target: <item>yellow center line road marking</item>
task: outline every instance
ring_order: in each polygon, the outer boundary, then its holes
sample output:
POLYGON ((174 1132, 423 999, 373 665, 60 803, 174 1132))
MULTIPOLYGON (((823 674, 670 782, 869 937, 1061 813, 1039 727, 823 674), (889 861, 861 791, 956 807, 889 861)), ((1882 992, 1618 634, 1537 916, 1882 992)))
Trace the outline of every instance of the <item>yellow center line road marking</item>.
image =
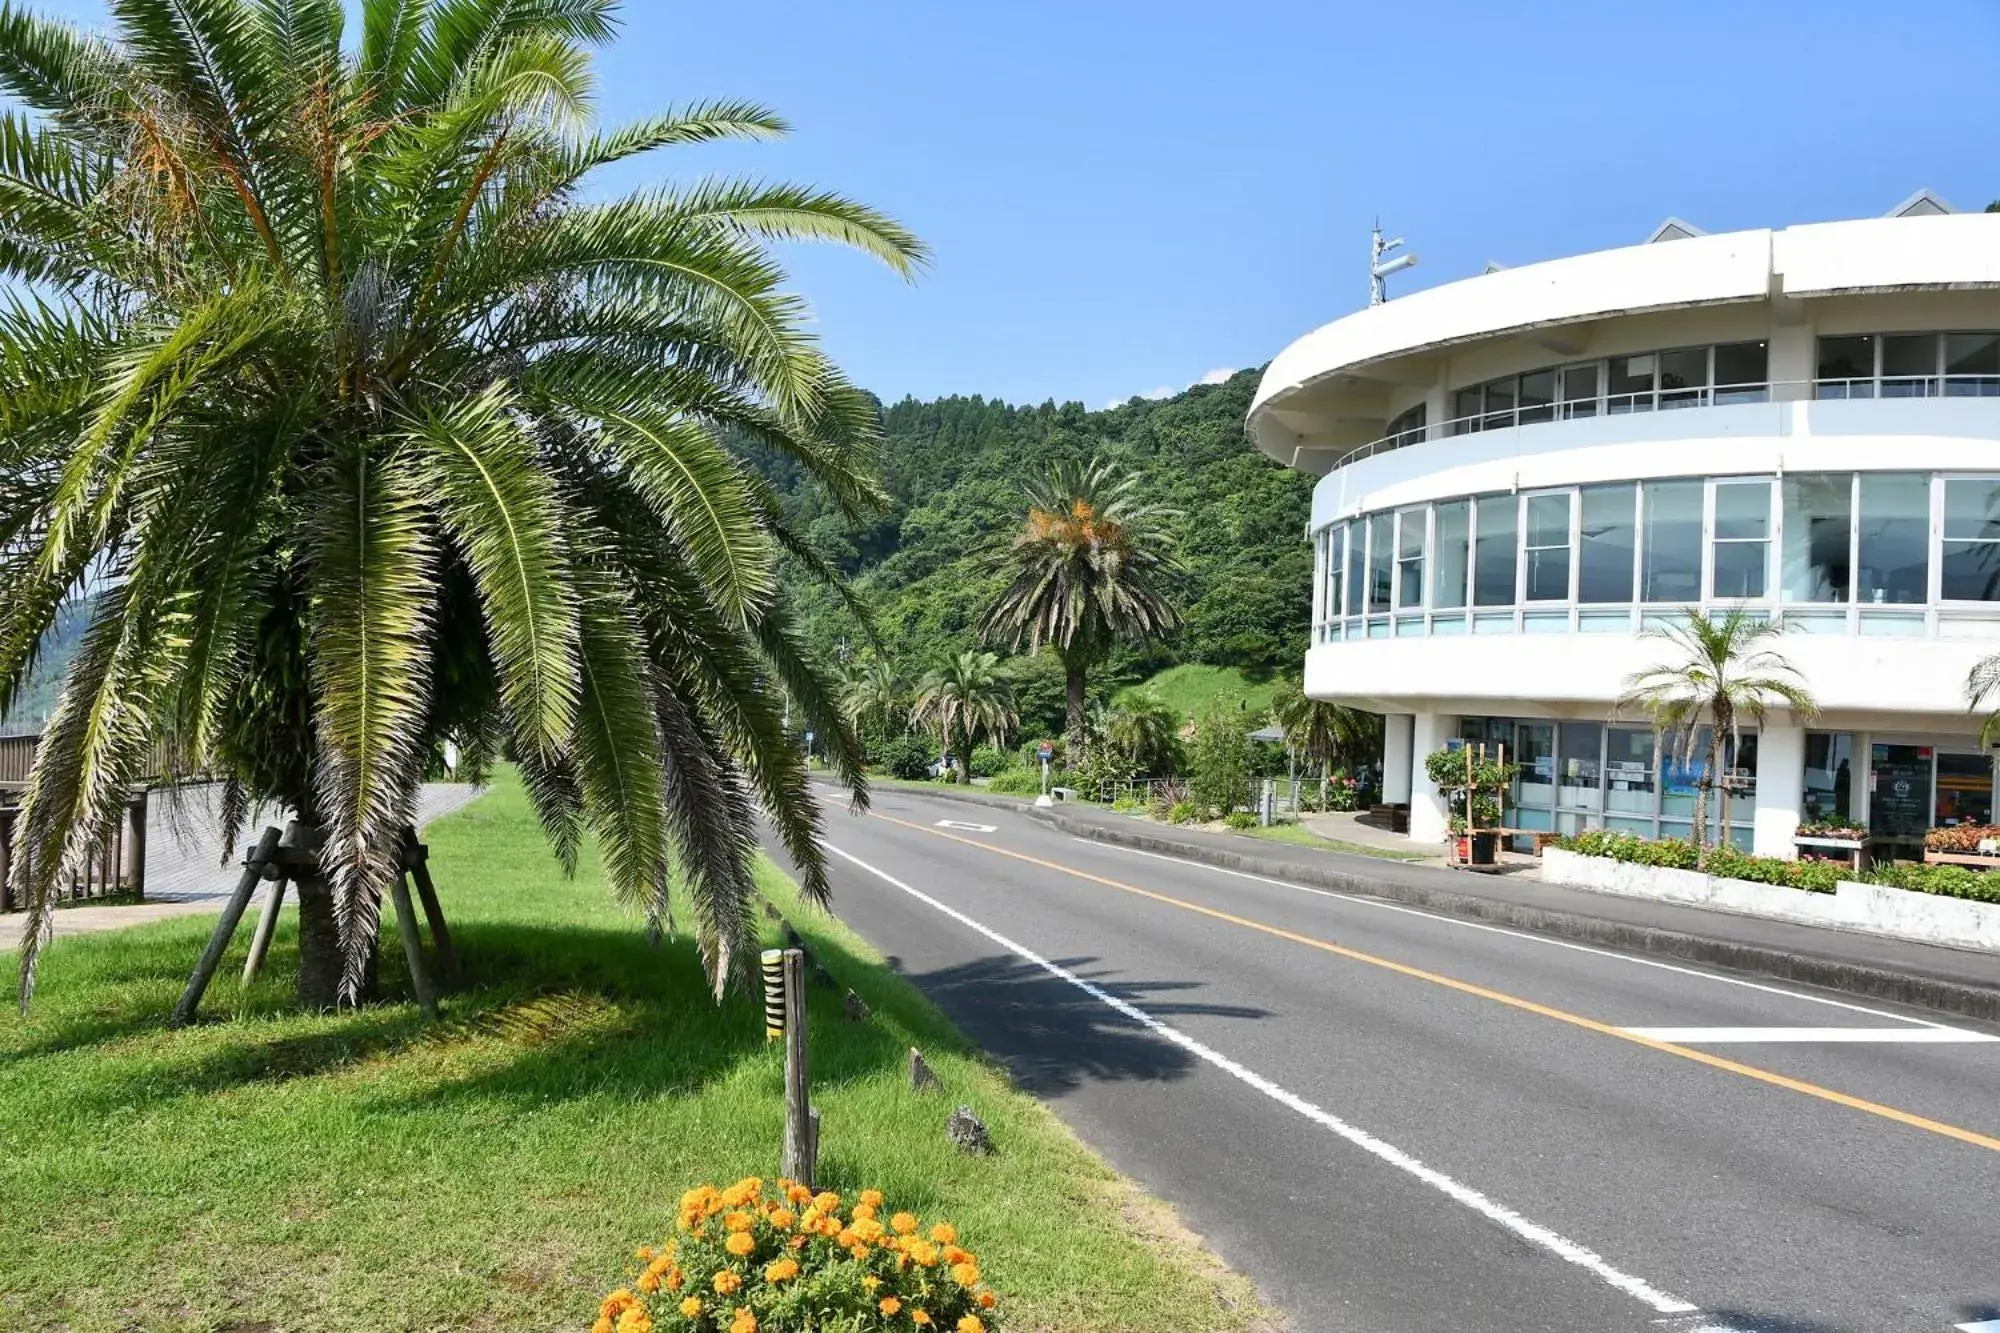
POLYGON ((2000 1139, 1685 1046, 1661 1040, 1540 1003, 1123 882, 1024 853, 874 812, 872 816, 896 825, 949 840, 1288 941, 1610 1037, 1995 1152, 2000 1152, 2000 1139))

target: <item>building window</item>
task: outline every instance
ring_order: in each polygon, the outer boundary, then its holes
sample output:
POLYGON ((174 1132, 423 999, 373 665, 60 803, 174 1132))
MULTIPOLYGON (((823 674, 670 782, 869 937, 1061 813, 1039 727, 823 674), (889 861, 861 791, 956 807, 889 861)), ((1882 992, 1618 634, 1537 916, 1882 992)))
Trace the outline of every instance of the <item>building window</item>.
POLYGON ((1480 417, 1482 401, 1482 389, 1478 386, 1456 390, 1452 399, 1452 420, 1450 424, 1451 434, 1456 435, 1484 429, 1484 425, 1480 417))
POLYGON ((1646 482, 1642 487, 1643 527, 1641 597, 1643 602, 1691 604, 1700 600, 1704 484, 1699 481, 1646 482))
POLYGON ((1392 604, 1393 546, 1394 513, 1378 513, 1369 519, 1369 573, 1368 610, 1371 614, 1389 610, 1392 604))
POLYGON ((1946 479, 1944 485, 1944 511, 1941 562, 1941 598, 1948 601, 2000 601, 2000 479, 1946 479))
POLYGON ((1859 599, 1866 603, 1921 604, 1927 600, 1929 584, 1929 478, 1919 474, 1864 474, 1860 477, 1857 572, 1859 599))
POLYGON ((1606 739, 1606 779, 1605 810, 1607 814, 1643 817, 1649 821, 1655 815, 1655 791, 1654 774, 1655 738, 1651 730, 1625 727, 1608 728, 1606 739))
POLYGON ((1398 515, 1397 577, 1397 606, 1403 609, 1422 607, 1424 594, 1424 555, 1426 544, 1427 509, 1422 508, 1401 510, 1398 515))
POLYGON ((1940 341, 1936 334, 1884 335, 1879 340, 1881 347, 1880 396, 1887 398, 1935 396, 1940 341))
POLYGON ((1364 614, 1366 541, 1362 521, 1356 520, 1346 524, 1346 576, 1344 580, 1345 614, 1349 616, 1364 614))
POLYGON ((1326 573, 1324 620, 1333 621, 1340 619, 1343 610, 1342 593, 1346 530, 1345 525, 1336 524, 1325 530, 1326 549, 1325 568, 1326 573))
POLYGON ((1716 483, 1712 552, 1713 597, 1727 600, 1763 598, 1768 584, 1771 484, 1767 481, 1716 483))
POLYGON ((1802 810, 1803 822, 1843 822, 1851 818, 1854 774, 1854 737, 1848 733, 1809 732, 1806 739, 1802 810))
POLYGON ((1636 486, 1630 483, 1585 487, 1580 492, 1578 600, 1583 603, 1630 604, 1633 599, 1636 546, 1636 486))
POLYGON ((1556 383, 1556 371, 1549 369, 1525 374, 1520 377, 1518 391, 1518 419, 1522 425, 1553 420, 1556 383))
POLYGON ((1854 476, 1843 474, 1790 474, 1782 481, 1784 545, 1782 591, 1786 603, 1847 603, 1852 593, 1851 556, 1854 476))
POLYGON ((1768 348, 1764 341, 1717 345, 1714 350, 1714 401, 1718 404, 1767 401, 1768 397, 1768 348))
POLYGON ((1566 419, 1593 417, 1597 415, 1599 403, 1599 363, 1593 362, 1564 368, 1561 372, 1561 415, 1566 419))
POLYGON ((1527 524, 1525 538, 1525 601, 1566 601, 1570 594, 1571 492, 1531 495, 1527 500, 1527 524))
POLYGON ((1426 438, 1427 405, 1422 402, 1399 414, 1388 423, 1387 437, 1393 447, 1399 448, 1422 441, 1426 438))
POLYGON ((1470 554, 1470 502, 1463 500, 1438 503, 1433 510, 1434 544, 1431 605, 1434 610, 1462 609, 1466 604, 1470 554))
POLYGON ((1652 410, 1658 355, 1651 353, 1638 355, 1614 357, 1608 361, 1606 411, 1612 415, 1652 410))
POLYGON ((1944 335, 1943 360, 1946 379, 1945 392, 1951 396, 2000 396, 2000 333, 1954 333, 1944 335))
POLYGON ((1513 495, 1481 497, 1476 504, 1474 606, 1513 606, 1516 601, 1518 501, 1513 495))
POLYGON ((1876 371, 1876 338, 1872 335, 1820 337, 1818 347, 1816 396, 1822 399, 1870 398, 1874 396, 1874 378, 1876 371))
POLYGON ((1659 354, 1659 405, 1662 410, 1706 405, 1708 394, 1710 349, 1703 347, 1666 351, 1659 354))
POLYGON ((1483 387, 1484 399, 1483 409, 1485 413, 1482 424, 1482 429, 1500 429, 1514 424, 1514 412, 1516 404, 1516 384, 1513 376, 1487 382, 1483 387))

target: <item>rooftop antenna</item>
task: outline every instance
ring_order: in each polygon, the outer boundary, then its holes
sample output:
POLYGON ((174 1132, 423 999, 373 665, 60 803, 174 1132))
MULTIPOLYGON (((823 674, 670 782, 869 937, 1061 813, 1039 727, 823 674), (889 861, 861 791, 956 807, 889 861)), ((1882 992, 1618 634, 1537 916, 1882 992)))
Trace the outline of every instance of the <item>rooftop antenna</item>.
POLYGON ((1403 238, 1385 240, 1377 218, 1371 232, 1371 273, 1370 306, 1382 305, 1386 300, 1385 278, 1393 274, 1416 265, 1419 257, 1413 252, 1385 260, 1387 254, 1404 246, 1403 238))

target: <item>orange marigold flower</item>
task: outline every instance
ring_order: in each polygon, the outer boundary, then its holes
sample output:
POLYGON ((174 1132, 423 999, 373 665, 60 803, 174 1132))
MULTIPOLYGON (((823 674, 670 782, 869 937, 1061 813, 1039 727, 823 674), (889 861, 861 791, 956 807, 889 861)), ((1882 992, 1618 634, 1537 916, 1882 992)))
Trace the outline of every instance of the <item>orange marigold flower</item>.
POLYGON ((918 1224, 917 1218, 912 1214, 904 1212, 893 1214, 890 1225, 892 1229, 900 1235, 911 1235, 917 1230, 918 1224))
POLYGON ((840 1208, 841 1200, 839 1194, 829 1191, 814 1195, 812 1203, 823 1212, 832 1212, 840 1208))
POLYGON ((653 1325, 648 1312, 643 1306, 636 1306, 623 1313, 616 1326, 616 1333, 652 1333, 653 1325))
POLYGON ((900 1299, 892 1295, 881 1299, 877 1307, 884 1316, 893 1316, 901 1310, 902 1306, 900 1299))
POLYGON ((929 1234, 931 1239, 941 1245, 954 1245, 958 1238, 958 1234, 952 1225, 941 1222, 933 1226, 929 1234))
POLYGON ((776 1208, 770 1215, 770 1222, 777 1230, 788 1231, 798 1222, 795 1214, 789 1210, 782 1208, 776 1208))
POLYGON ((731 1232, 744 1232, 753 1228, 756 1220, 753 1214, 741 1211, 732 1211, 724 1217, 724 1227, 731 1232))
POLYGON ((872 1208, 878 1208, 882 1206, 885 1200, 881 1191, 872 1189, 866 1189, 860 1192, 859 1198, 861 1203, 872 1208))
POLYGON ((621 1288, 615 1291, 605 1298, 600 1307, 600 1314, 607 1317, 616 1318, 624 1311, 637 1303, 637 1299, 630 1290, 621 1288))
POLYGON ((911 1258, 919 1264, 927 1267, 935 1265, 939 1259, 939 1254, 937 1248, 928 1242, 919 1241, 910 1246, 908 1252, 911 1258))
POLYGON ((851 1211, 852 1217, 857 1220, 872 1219, 877 1215, 877 1206, 864 1202, 856 1205, 851 1211))
POLYGON ((808 1244, 808 1237, 804 1235, 798 1235, 790 1241, 792 1248, 796 1250, 802 1249, 808 1244))
POLYGON ((932 1323, 932 1319, 928 1312, 920 1308, 912 1311, 911 1318, 913 1323, 919 1326, 928 1326, 932 1323))
POLYGON ((794 1260, 786 1258, 772 1263, 766 1267, 764 1275, 767 1282, 776 1283, 785 1281, 796 1277, 800 1271, 800 1265, 794 1260))
POLYGON ((593 1324, 591 1333, 614 1333, 614 1325, 609 1317, 600 1316, 593 1324))
POLYGON ((635 1251, 635 1260, 646 1262, 654 1260, 656 1253, 651 1245, 642 1245, 635 1251))
POLYGON ((730 1254, 740 1257, 749 1255, 756 1247, 756 1239, 747 1232, 737 1231, 730 1234, 725 1242, 725 1248, 730 1254))
POLYGON ((813 1192, 806 1186, 794 1183, 785 1190, 787 1199, 795 1203, 809 1203, 813 1197, 813 1192))
POLYGON ((741 1277, 732 1270, 725 1269, 716 1273, 712 1281, 713 1289, 719 1294, 728 1295, 739 1289, 741 1285, 741 1277))
POLYGON ((661 1286, 660 1275, 649 1269, 638 1278, 637 1285, 642 1292, 649 1294, 656 1293, 661 1286))
POLYGON ((953 1265, 975 1261, 971 1254, 955 1245, 946 1245, 943 1251, 943 1256, 945 1263, 953 1265))
POLYGON ((997 1298, 992 1291, 981 1291, 977 1297, 977 1302, 982 1309, 992 1310, 997 1302, 997 1298))
POLYGON ((870 1250, 865 1244, 856 1243, 848 1249, 850 1254, 857 1262, 865 1262, 869 1256, 870 1250))
POLYGON ((730 1333, 757 1333, 758 1324, 753 1313, 748 1308, 738 1308, 730 1326, 730 1333))
POLYGON ((669 1271, 665 1280, 665 1286, 670 1292, 679 1290, 684 1285, 684 1276, 677 1267, 669 1271))
POLYGON ((970 1263, 960 1263, 951 1268, 952 1277, 962 1286, 971 1287, 977 1284, 980 1277, 980 1273, 977 1267, 970 1263))
POLYGON ((858 1238, 855 1232, 848 1228, 842 1228, 835 1237, 835 1242, 843 1248, 850 1248, 857 1242, 858 1238))
POLYGON ((960 1318, 957 1324, 957 1333, 985 1333, 985 1324, 976 1316, 968 1314, 960 1318))
POLYGON ((690 1296, 680 1302, 679 1310, 683 1317, 690 1319, 696 1318, 701 1314, 703 1306, 702 1302, 698 1297, 690 1296))
POLYGON ((872 1243, 880 1239, 885 1233, 882 1225, 871 1217, 859 1219, 851 1225, 850 1230, 860 1240, 872 1243))

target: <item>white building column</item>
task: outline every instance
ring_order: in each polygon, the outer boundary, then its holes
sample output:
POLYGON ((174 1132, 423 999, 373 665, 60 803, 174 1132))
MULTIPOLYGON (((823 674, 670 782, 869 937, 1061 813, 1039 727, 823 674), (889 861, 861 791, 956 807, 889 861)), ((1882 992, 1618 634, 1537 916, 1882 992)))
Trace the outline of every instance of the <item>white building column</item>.
POLYGON ((1443 747, 1456 733, 1457 717, 1431 712, 1421 712, 1414 715, 1412 734, 1411 785, 1409 833, 1413 842, 1431 844, 1444 842, 1448 832, 1448 813, 1445 800, 1428 777, 1425 762, 1428 755, 1443 747))
POLYGON ((1384 757, 1382 781, 1382 802, 1390 805, 1406 803, 1411 800, 1414 715, 1405 713, 1389 713, 1384 716, 1384 757))
POLYGON ((1801 815, 1803 800, 1803 771, 1805 759, 1805 728, 1796 724, 1767 724, 1759 732, 1756 775, 1757 788, 1752 851, 1759 856, 1793 857, 1797 852, 1793 840, 1801 815))

